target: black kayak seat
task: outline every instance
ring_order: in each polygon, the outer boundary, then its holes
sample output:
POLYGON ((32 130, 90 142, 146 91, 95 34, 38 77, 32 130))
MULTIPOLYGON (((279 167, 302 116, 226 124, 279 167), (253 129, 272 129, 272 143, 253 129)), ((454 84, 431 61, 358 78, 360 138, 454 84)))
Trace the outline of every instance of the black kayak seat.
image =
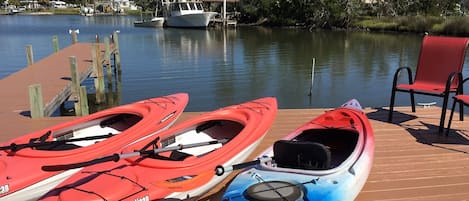
POLYGON ((331 153, 329 149, 324 145, 320 143, 307 141, 300 141, 280 140, 275 142, 273 147, 274 155, 274 159, 278 167, 287 168, 299 169, 312 170, 321 170, 330 169, 331 165, 331 153))

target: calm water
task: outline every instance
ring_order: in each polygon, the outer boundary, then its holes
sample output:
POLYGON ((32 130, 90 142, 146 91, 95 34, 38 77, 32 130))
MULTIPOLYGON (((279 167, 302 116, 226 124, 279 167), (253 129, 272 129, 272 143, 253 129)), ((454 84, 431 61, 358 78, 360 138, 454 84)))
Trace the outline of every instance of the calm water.
MULTIPOLYGON (((0 78, 4 78, 26 66, 25 45, 33 45, 35 61, 37 61, 52 53, 52 36, 57 35, 62 48, 71 44, 69 29, 79 29, 78 40, 82 42, 93 42, 95 35, 108 36, 115 30, 120 30, 119 38, 123 71, 122 78, 122 89, 118 94, 120 98, 115 104, 124 104, 151 97, 186 91, 190 94, 190 102, 186 111, 207 111, 265 96, 274 96, 278 98, 279 108, 310 108, 335 107, 352 98, 357 98, 364 107, 379 107, 388 105, 393 74, 399 65, 415 66, 422 35, 324 31, 310 32, 306 30, 284 29, 274 29, 254 27, 223 30, 214 29, 202 30, 134 28, 133 24, 135 17, 34 16, 0 16, 0 78), (316 59, 313 90, 310 96, 312 58, 316 59)), ((409 105, 408 95, 397 95, 399 105, 409 105)), ((439 98, 419 97, 418 101, 426 102, 433 101, 441 102, 439 98)), ((84 84, 92 91, 93 86, 89 82, 84 84)), ((465 75, 469 72, 465 66, 465 75)))

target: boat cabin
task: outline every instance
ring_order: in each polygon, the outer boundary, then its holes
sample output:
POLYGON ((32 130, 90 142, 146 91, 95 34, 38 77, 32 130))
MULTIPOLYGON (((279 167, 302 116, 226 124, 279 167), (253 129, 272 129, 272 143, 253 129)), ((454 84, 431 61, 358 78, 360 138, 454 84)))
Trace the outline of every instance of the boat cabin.
POLYGON ((203 13, 204 11, 203 5, 201 1, 181 0, 162 0, 163 6, 169 11, 170 15, 183 15, 197 13, 203 13))

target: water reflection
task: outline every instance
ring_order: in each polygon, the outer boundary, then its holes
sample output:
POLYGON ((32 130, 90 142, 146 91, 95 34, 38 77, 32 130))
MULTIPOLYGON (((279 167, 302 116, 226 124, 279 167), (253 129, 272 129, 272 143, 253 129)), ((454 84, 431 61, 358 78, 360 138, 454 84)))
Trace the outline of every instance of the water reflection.
MULTIPOLYGON (((51 53, 50 38, 60 32, 59 36, 61 47, 68 46, 70 36, 64 30, 80 28, 79 41, 86 42, 93 41, 95 34, 106 35, 115 30, 121 30, 119 37, 123 70, 121 94, 113 103, 124 104, 147 98, 181 92, 187 92, 191 95, 187 111, 205 111, 265 96, 274 96, 278 98, 279 108, 335 107, 352 98, 356 98, 366 107, 379 107, 388 105, 393 74, 398 67, 403 65, 414 67, 417 61, 422 35, 406 34, 374 33, 331 31, 312 31, 297 29, 266 28, 260 27, 239 27, 235 29, 150 29, 133 27, 134 17, 117 17, 105 16, 101 17, 61 16, 40 17, 10 18, 6 16, 5 21, 0 20, 0 43, 0 54, 8 57, 0 61, 0 66, 9 66, 16 63, 16 68, 23 67, 17 63, 25 63, 24 54, 24 46, 30 43, 41 44, 39 54, 46 55, 51 53), (34 30, 39 26, 50 27, 40 30, 40 35, 29 32, 4 31, 4 27, 34 30), (309 96, 311 81, 311 59, 316 58, 313 93, 309 96), (24 24, 15 24, 20 19, 24 24), (50 46, 46 48, 43 42, 50 46)), ((409 105, 408 96, 397 96, 397 105, 409 105)), ((432 97, 417 97, 418 101, 429 102, 432 97)), ((0 68, 0 73, 4 74, 11 68, 0 68)), ((467 66, 463 74, 467 74, 467 66)))

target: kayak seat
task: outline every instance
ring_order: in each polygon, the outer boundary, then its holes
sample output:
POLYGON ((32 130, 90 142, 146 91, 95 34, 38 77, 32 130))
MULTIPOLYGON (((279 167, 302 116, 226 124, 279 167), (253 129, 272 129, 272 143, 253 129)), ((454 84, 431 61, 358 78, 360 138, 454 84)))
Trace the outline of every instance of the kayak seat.
POLYGON ((167 153, 151 154, 148 156, 147 157, 149 158, 161 160, 176 161, 182 161, 189 157, 194 156, 190 154, 189 154, 179 151, 175 150, 167 153))
POLYGON ((172 151, 169 157, 171 160, 180 161, 181 161, 191 156, 193 156, 193 155, 186 153, 175 150, 176 151, 172 151))
POLYGON ((312 170, 321 170, 330 169, 331 165, 331 153, 329 149, 324 145, 320 143, 307 141, 298 141, 280 140, 275 142, 273 147, 274 155, 274 159, 278 167, 287 168, 299 169, 312 170))

